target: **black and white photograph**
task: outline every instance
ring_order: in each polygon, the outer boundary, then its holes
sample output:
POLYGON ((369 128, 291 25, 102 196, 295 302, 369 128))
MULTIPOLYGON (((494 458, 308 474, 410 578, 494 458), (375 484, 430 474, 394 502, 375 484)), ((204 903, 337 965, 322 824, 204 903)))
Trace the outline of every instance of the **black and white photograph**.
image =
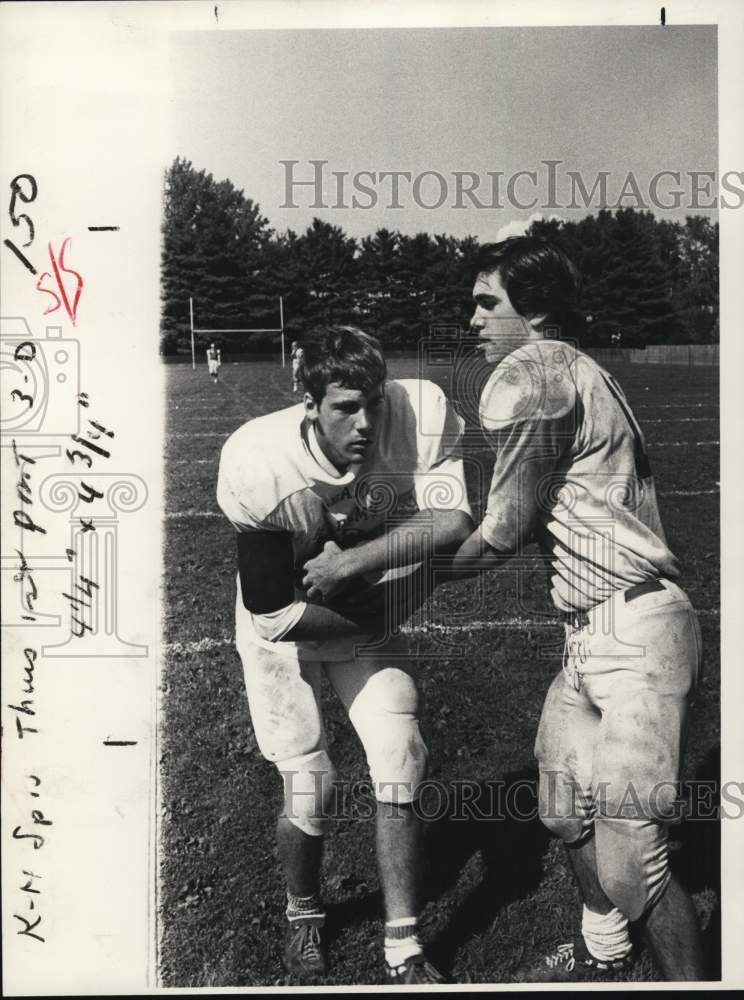
POLYGON ((744 802, 735 634, 740 583, 735 462, 742 423, 736 384, 744 198, 741 127, 730 112, 743 93, 735 51, 744 23, 725 2, 710 10, 637 4, 626 14, 597 5, 387 5, 198 3, 6 5, 2 15, 30 53, 51 55, 37 83, 17 45, 7 65, 18 107, 4 103, 3 132, 30 134, 4 158, 2 347, 4 710, 3 937, 8 995, 233 990, 542 988, 546 985, 730 988, 744 981, 736 946, 742 865, 735 860, 744 802), (21 6, 49 18, 33 43, 31 16, 21 6), (102 43, 81 18, 93 6, 102 43))
MULTIPOLYGON (((718 823, 700 820, 699 787, 717 782, 719 746, 718 204, 708 171, 717 164, 716 28, 654 27, 469 28, 193 33, 173 43, 175 156, 165 176, 161 349, 167 366, 166 667, 164 700, 161 972, 167 985, 394 984, 704 980, 720 977, 718 823)), ((730 202, 744 198, 741 181, 732 175, 730 202)))

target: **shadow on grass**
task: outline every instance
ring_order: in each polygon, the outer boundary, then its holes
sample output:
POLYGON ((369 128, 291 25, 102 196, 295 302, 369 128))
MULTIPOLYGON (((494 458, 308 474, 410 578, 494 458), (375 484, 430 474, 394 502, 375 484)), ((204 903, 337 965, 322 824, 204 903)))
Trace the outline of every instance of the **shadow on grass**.
MULTIPOLYGON (((681 796, 687 807, 686 818, 670 827, 670 866, 685 890, 698 897, 701 922, 703 959, 705 970, 705 981, 718 981, 721 976, 721 912, 720 899, 721 869, 720 778, 720 744, 709 750, 692 779, 682 783, 681 796)), ((639 921, 631 929, 631 937, 640 952, 644 949, 643 922, 639 921)))
MULTIPOLYGON (((711 980, 719 980, 721 975, 721 776, 720 743, 709 750, 691 781, 683 783, 683 798, 690 806, 688 816, 677 826, 673 826, 670 831, 672 845, 671 862, 673 870, 687 890, 692 893, 708 893, 711 897, 711 909, 703 915, 703 951, 707 974, 711 980)), ((735 804, 724 804, 724 812, 736 817, 740 811, 735 804)))
POLYGON ((551 836, 537 816, 537 772, 534 768, 509 773, 498 781, 463 782, 450 786, 446 809, 441 817, 429 825, 427 840, 427 899, 436 900, 455 883, 471 857, 479 853, 486 872, 481 881, 449 916, 446 924, 429 946, 443 967, 450 967, 458 949, 474 936, 492 924, 496 914, 503 906, 534 891, 542 879, 542 858, 551 836))
MULTIPOLYGON (((528 768, 506 774, 502 779, 460 782, 437 787, 435 800, 425 794, 421 806, 428 819, 426 826, 425 899, 430 903, 438 900, 457 883, 470 859, 479 854, 485 871, 481 880, 458 906, 447 913, 445 926, 426 945, 443 971, 450 969, 460 948, 491 925, 499 911, 508 904, 529 895, 539 887, 543 877, 542 861, 552 836, 537 817, 537 770, 528 768)), ((708 979, 715 981, 721 977, 720 849, 720 820, 716 814, 720 803, 720 749, 717 745, 706 756, 692 780, 682 787, 690 807, 688 816, 671 830, 673 869, 688 892, 707 895, 708 905, 703 915, 703 945, 708 979)), ((382 895, 378 890, 328 906, 328 928, 331 941, 344 928, 383 919, 382 895)))
MULTIPOLYGON (((537 817, 537 770, 526 770, 508 773, 502 780, 460 782, 436 786, 435 795, 424 795, 421 806, 425 819, 425 901, 437 900, 456 883, 467 863, 476 853, 481 856, 487 873, 481 882, 450 915, 446 926, 431 944, 432 951, 444 965, 449 964, 458 948, 479 931, 490 925, 500 907, 533 891, 542 879, 541 858, 551 837, 537 817)), ((383 903, 380 891, 375 891, 327 906, 329 940, 335 938, 342 929, 383 918, 383 903)))
POLYGON ((368 892, 357 897, 326 905, 328 942, 330 943, 337 938, 343 929, 354 926, 358 926, 373 921, 381 921, 384 916, 382 893, 378 890, 368 892))

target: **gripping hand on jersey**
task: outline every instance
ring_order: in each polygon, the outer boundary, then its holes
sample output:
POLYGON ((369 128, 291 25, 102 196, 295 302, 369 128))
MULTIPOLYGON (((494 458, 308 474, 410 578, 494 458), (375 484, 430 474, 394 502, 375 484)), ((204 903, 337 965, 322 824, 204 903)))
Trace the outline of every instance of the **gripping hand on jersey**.
POLYGON ((328 601, 340 593, 348 579, 347 568, 344 551, 333 541, 328 540, 324 545, 322 552, 305 563, 302 584, 306 591, 309 600, 317 600, 328 601))

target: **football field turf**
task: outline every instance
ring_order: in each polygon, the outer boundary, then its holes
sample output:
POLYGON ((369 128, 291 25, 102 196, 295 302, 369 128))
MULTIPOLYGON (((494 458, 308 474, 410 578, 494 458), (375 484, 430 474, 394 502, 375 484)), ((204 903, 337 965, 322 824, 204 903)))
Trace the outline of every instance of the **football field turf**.
MULTIPOLYGON (((293 403, 290 368, 260 363, 223 365, 217 385, 209 379, 205 366, 167 365, 164 663, 160 715, 161 804, 160 967, 164 987, 289 985, 280 965, 285 901, 274 845, 274 825, 281 798, 276 770, 259 756, 249 719, 239 658, 232 643, 235 593, 235 537, 214 500, 219 453, 227 436, 246 420, 293 403)), ((551 617, 544 575, 511 571, 439 588, 426 616, 409 623, 412 646, 419 656, 425 702, 424 733, 431 755, 430 777, 440 784, 427 793, 427 899, 421 928, 433 959, 458 982, 509 983, 522 966, 560 942, 574 939, 581 911, 561 850, 535 817, 533 742, 544 694, 561 661, 562 631, 551 617)), ((719 775, 719 483, 718 368, 618 364, 608 366, 624 388, 645 435, 668 541, 683 565, 682 583, 699 613, 704 643, 704 672, 692 718, 684 775, 688 781, 715 782, 719 775)), ((324 707, 331 754, 339 772, 339 806, 327 839, 323 878, 332 944, 329 985, 382 983, 382 922, 369 794, 351 794, 350 786, 367 778, 362 751, 339 703, 328 689, 324 707)), ((673 828, 672 865, 693 894, 703 923, 711 975, 716 975, 719 944, 719 823, 690 818, 673 828)), ((475 444, 467 450, 475 513, 488 481, 488 454, 475 444)), ((642 952, 627 979, 656 979, 649 957, 642 952)), ((417 361, 391 361, 390 377, 415 377, 417 361)))

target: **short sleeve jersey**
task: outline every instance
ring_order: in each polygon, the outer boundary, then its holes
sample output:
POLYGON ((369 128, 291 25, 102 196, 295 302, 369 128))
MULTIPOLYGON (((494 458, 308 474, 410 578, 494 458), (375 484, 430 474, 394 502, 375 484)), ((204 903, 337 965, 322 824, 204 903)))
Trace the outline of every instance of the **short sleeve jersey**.
MULTIPOLYGON (((463 423, 439 388, 429 381, 404 380, 387 382, 378 437, 374 448, 362 463, 341 474, 322 453, 301 404, 251 420, 236 431, 224 445, 221 456, 217 492, 219 505, 238 532, 286 532, 291 535, 295 566, 295 601, 306 599, 300 585, 303 564, 320 552, 328 539, 345 549, 383 533, 390 521, 433 506, 469 511, 460 447, 463 423)), ((273 649, 311 651, 318 660, 325 649, 354 646, 349 640, 295 643, 281 640, 270 642, 273 649)), ((257 644, 267 645, 254 628, 257 644)))
POLYGON ((524 345, 507 356, 493 372, 480 398, 480 422, 495 456, 493 476, 482 531, 485 541, 501 551, 515 551, 535 539, 550 561, 552 602, 562 611, 586 611, 618 591, 655 577, 677 578, 679 563, 668 547, 659 515, 654 484, 641 431, 617 382, 592 359, 562 341, 542 340, 524 345))

